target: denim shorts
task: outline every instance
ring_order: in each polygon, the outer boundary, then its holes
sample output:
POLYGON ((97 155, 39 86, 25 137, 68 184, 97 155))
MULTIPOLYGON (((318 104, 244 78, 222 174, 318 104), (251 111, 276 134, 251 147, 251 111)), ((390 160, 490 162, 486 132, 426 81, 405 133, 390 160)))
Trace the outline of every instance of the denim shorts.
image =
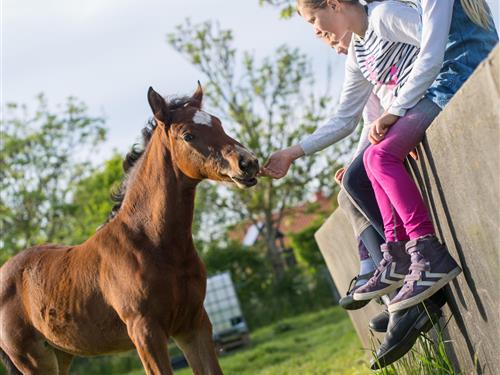
POLYGON ((454 0, 453 12, 447 44, 444 57, 442 69, 434 82, 427 92, 426 97, 443 109, 449 101, 471 75, 479 64, 484 60, 498 43, 498 35, 490 13, 491 26, 488 30, 481 27, 472 22, 464 11, 460 0, 454 0))

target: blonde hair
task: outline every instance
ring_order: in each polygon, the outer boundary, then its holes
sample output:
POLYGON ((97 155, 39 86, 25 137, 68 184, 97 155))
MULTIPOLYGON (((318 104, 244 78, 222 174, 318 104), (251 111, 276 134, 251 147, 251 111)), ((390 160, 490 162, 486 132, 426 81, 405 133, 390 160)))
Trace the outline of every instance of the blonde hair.
POLYGON ((485 29, 489 29, 493 26, 491 20, 489 7, 485 0, 461 0, 461 4, 465 12, 472 22, 476 24, 485 29))
POLYGON ((300 7, 311 9, 322 9, 326 7, 327 5, 327 0, 297 0, 296 2, 297 10, 299 6, 300 7))
MULTIPOLYGON (((490 9, 488 5, 485 0, 460 0, 464 11, 472 22, 485 29, 493 28, 492 20, 490 16, 490 9)), ((299 6, 314 9, 320 9, 325 8, 328 4, 328 0, 296 0, 297 6, 299 6)), ((366 4, 375 1, 384 1, 382 0, 365 0, 366 4)), ((358 2, 358 0, 339 0, 345 2, 358 2)))
MULTIPOLYGON (((296 0, 296 6, 298 7, 302 7, 312 9, 322 9, 329 5, 329 0, 296 0)), ((339 0, 340 2, 353 3, 359 3, 359 0, 339 0)), ((370 3, 376 1, 384 1, 382 0, 364 0, 365 3, 370 3)))

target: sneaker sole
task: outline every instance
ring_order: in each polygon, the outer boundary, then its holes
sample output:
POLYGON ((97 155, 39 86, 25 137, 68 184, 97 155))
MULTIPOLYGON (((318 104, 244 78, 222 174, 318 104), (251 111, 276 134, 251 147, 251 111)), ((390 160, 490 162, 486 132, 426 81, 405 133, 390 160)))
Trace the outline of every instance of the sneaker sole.
POLYGON ((381 369, 393 363, 401 358, 410 351, 420 334, 428 332, 433 327, 434 323, 440 319, 441 315, 440 313, 434 313, 429 316, 426 311, 424 316, 420 317, 414 325, 400 341, 385 352, 383 356, 375 360, 371 360, 370 366, 372 370, 376 370, 381 369))
POLYGON ((371 300, 366 300, 360 301, 352 300, 349 302, 339 302, 339 305, 346 310, 357 310, 362 308, 367 305, 370 301, 371 300))
POLYGON ((395 284, 391 284, 387 287, 376 291, 363 293, 359 293, 355 292, 353 295, 354 300, 360 301, 369 300, 379 297, 383 297, 382 296, 393 292, 399 288, 404 284, 404 278, 403 280, 393 283, 395 284))
POLYGON ((447 275, 440 279, 434 284, 430 287, 421 293, 415 296, 399 302, 393 304, 389 304, 388 308, 389 312, 393 312, 409 308, 418 304, 422 302, 430 297, 446 285, 452 280, 458 276, 462 271, 461 267, 456 267, 454 270, 450 271, 447 275))

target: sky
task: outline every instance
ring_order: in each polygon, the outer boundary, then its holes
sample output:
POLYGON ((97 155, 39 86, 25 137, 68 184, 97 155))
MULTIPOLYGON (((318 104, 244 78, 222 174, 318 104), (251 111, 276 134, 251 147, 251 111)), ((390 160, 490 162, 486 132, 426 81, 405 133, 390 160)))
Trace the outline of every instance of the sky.
MULTIPOLYGON (((44 91, 50 105, 62 104, 69 95, 75 96, 87 104, 91 115, 104 115, 110 131, 106 142, 95 157, 100 160, 109 156, 114 148, 123 153, 136 141, 145 122, 151 115, 146 96, 148 87, 152 86, 163 95, 189 94, 194 91, 197 79, 204 83, 205 78, 166 43, 166 34, 175 30, 175 26, 184 22, 188 16, 193 23, 216 19, 223 28, 233 29, 236 45, 239 51, 252 51, 259 58, 271 55, 276 48, 283 44, 299 48, 311 58, 317 83, 325 80, 328 64, 333 68, 333 80, 331 92, 334 102, 338 96, 343 76, 343 59, 313 36, 311 26, 298 17, 288 20, 279 20, 279 10, 269 6, 259 6, 259 0, 134 0, 1 0, 1 101, 34 104, 34 97, 44 91)), ((499 25, 499 1, 491 0, 495 21, 499 25)))
POLYGON ((50 104, 62 103, 71 94, 87 103, 91 114, 105 114, 110 132, 101 157, 107 156, 113 148, 125 153, 136 140, 147 119, 151 115, 146 96, 148 87, 152 86, 163 95, 190 94, 195 90, 197 80, 204 82, 205 78, 166 43, 166 34, 172 31, 188 17, 195 23, 207 20, 217 20, 223 28, 233 29, 237 50, 253 51, 259 58, 269 55, 281 44, 299 47, 315 61, 318 77, 326 76, 327 63, 338 64, 341 82, 343 59, 336 56, 334 52, 314 37, 310 25, 296 17, 288 21, 280 20, 278 9, 259 6, 258 0, 190 0, 174 1, 144 0, 140 1, 118 0, 46 0, 42 1, 14 0, 3 3, 3 16, 2 91, 4 102, 33 103, 36 93, 45 92, 50 104))

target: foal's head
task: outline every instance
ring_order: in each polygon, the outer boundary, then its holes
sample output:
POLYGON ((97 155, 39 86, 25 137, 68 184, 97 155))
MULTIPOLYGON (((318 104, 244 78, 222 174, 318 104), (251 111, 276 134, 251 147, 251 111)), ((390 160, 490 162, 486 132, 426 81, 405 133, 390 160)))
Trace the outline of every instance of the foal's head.
POLYGON ((254 186, 257 182, 256 177, 259 167, 257 158, 238 142, 225 133, 218 118, 206 112, 201 109, 203 94, 202 88, 199 84, 196 91, 191 97, 185 98, 182 105, 177 104, 167 101, 150 87, 148 94, 148 100, 158 126, 163 128, 164 143, 169 150, 175 167, 188 177, 195 180, 201 180, 205 178, 217 181, 225 181, 233 183, 241 188, 254 186))

